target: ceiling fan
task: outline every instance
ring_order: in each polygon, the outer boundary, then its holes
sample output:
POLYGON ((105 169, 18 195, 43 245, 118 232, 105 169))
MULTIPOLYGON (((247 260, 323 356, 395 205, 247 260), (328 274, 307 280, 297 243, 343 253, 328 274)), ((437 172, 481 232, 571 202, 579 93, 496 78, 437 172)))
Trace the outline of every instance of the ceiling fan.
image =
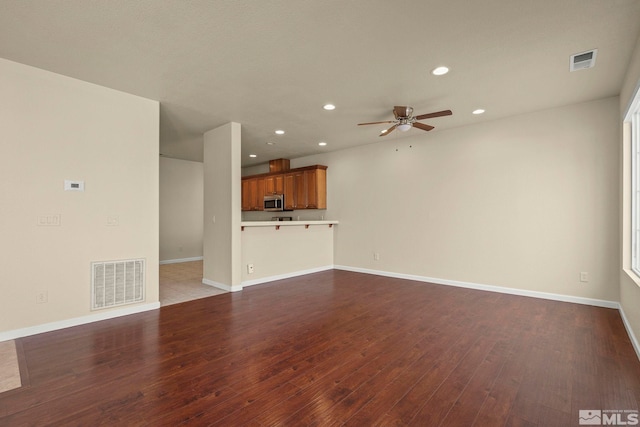
POLYGON ((392 132, 396 128, 401 131, 408 131, 410 128, 415 127, 427 131, 434 129, 434 127, 430 125, 419 123, 418 120, 452 115, 452 110, 445 110, 437 112, 413 116, 413 108, 405 106, 394 106, 393 112, 396 120, 363 123, 359 123, 358 125, 367 125, 389 123, 393 123, 392 126, 382 131, 379 136, 385 136, 392 132))

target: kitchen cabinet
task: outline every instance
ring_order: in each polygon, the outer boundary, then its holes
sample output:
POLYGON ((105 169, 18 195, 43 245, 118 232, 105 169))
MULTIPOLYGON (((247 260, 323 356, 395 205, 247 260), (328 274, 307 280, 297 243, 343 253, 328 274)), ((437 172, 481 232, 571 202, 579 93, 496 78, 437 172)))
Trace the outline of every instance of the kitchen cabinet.
POLYGON ((254 203, 254 210, 263 211, 263 202, 265 194, 265 178, 256 178, 256 189, 254 203))
POLYGON ((327 209, 326 169, 317 168, 317 169, 304 170, 305 177, 306 195, 306 209, 327 209))
POLYGON ((281 174, 277 175, 266 176, 264 179, 265 183, 265 195, 284 194, 284 175, 281 174))
POLYGON ((265 181, 264 177, 254 177, 256 178, 244 179, 242 181, 242 211, 259 211, 263 210, 263 201, 265 193, 265 181))
POLYGON ((316 165, 301 168, 291 169, 286 172, 271 173, 244 177, 242 181, 242 211, 249 211, 263 210, 263 199, 265 195, 278 194, 284 194, 284 210, 315 209, 326 209, 327 205, 326 171, 327 166, 316 165))
POLYGON ((250 211, 252 206, 251 198, 250 185, 250 180, 242 180, 242 211, 250 211))
POLYGON ((292 172, 285 174, 285 209, 326 209, 326 169, 320 168, 312 168, 292 172))
POLYGON ((296 208, 295 185, 295 173, 288 173, 283 175, 284 191, 284 210, 293 210, 296 208))
POLYGON ((301 171, 294 174, 294 183, 295 187, 294 194, 296 209, 307 209, 307 200, 305 177, 304 171, 301 171))

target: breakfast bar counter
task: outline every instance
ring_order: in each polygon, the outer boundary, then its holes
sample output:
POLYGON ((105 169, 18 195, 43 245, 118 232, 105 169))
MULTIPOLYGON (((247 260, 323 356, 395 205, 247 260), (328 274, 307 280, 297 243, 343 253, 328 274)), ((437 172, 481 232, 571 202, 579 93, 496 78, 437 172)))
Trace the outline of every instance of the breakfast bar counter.
POLYGON ((311 220, 307 221, 303 220, 293 220, 291 221, 242 221, 241 226, 244 230, 244 227, 256 227, 291 226, 304 226, 308 228, 309 226, 322 225, 327 225, 330 227, 339 223, 338 221, 324 220, 311 220))

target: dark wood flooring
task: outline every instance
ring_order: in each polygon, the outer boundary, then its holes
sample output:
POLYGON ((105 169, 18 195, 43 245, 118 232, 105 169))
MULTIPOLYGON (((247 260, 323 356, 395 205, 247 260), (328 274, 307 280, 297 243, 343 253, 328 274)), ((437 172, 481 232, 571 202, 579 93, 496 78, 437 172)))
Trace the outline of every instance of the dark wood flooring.
POLYGON ((616 310, 408 281, 342 271, 329 271, 247 288, 238 293, 220 295, 165 307, 159 310, 18 339, 27 386, 0 394, 0 425, 159 426, 193 425, 248 426, 375 426, 411 425, 422 426, 578 426, 578 410, 639 410, 640 393, 640 364, 616 310))

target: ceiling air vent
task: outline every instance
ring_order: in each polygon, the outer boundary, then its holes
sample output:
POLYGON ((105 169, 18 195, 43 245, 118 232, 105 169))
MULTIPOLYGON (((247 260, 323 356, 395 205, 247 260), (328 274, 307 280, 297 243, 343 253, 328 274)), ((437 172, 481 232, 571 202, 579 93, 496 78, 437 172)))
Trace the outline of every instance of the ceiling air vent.
POLYGON ((570 70, 571 72, 583 69, 586 69, 594 67, 597 54, 597 48, 592 50, 572 55, 570 58, 570 70))

